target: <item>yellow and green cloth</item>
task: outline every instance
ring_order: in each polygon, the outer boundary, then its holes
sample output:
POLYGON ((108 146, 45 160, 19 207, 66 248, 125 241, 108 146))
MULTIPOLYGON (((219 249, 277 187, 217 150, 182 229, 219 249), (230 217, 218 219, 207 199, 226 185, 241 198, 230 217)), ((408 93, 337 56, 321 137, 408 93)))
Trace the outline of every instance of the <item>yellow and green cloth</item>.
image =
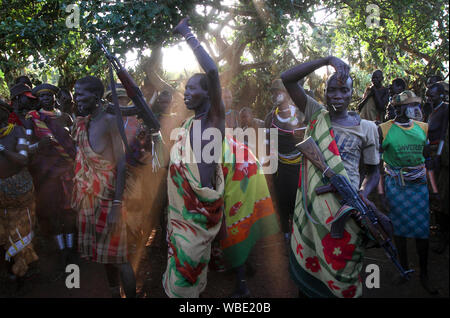
POLYGON ((224 258, 228 266, 234 268, 244 264, 256 241, 264 237, 269 236, 278 232, 279 228, 271 197, 268 188, 265 176, 258 161, 246 145, 238 142, 230 136, 226 136, 223 145, 223 163, 222 167, 225 180, 225 192, 224 196, 225 206, 225 219, 227 230, 227 235, 226 239, 222 240, 220 245, 223 251, 224 258))
MULTIPOLYGON (((344 236, 340 239, 331 238, 331 224, 341 207, 337 196, 331 192, 318 196, 314 191, 316 187, 321 186, 327 183, 321 172, 307 160, 303 160, 301 166, 301 174, 293 219, 293 230, 291 238, 290 268, 291 276, 302 292, 309 297, 344 297, 349 298, 361 296, 362 286, 359 276, 362 266, 364 250, 362 241, 364 234, 354 221, 350 219, 345 225, 344 236)), ((319 146, 329 167, 339 174, 348 178, 335 141, 329 114, 326 110, 320 109, 313 114, 307 129, 305 137, 311 136, 319 146)))

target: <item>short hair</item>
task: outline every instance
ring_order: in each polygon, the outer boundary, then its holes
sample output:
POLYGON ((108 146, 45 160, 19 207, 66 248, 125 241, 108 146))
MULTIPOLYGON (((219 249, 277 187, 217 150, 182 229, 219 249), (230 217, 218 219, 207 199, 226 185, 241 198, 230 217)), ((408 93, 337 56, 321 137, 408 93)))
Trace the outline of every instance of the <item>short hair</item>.
POLYGON ((438 92, 441 96, 441 94, 446 94, 446 92, 445 87, 440 83, 439 82, 432 84, 429 88, 429 90, 436 88, 438 92))
POLYGON ((248 113, 253 114, 253 110, 249 107, 244 107, 240 110, 239 115, 240 115, 245 112, 250 112, 248 113))
MULTIPOLYGON (((336 72, 332 74, 327 80, 326 84, 326 88, 328 87, 329 83, 333 80, 338 80, 337 75, 339 74, 336 72)), ((349 74, 348 77, 344 80, 347 81, 349 77, 351 81, 351 86, 353 89, 353 80, 351 76, 349 74)))
POLYGON ((195 77, 200 77, 200 81, 199 82, 201 87, 205 90, 209 92, 209 83, 207 75, 204 73, 195 73, 195 74, 191 76, 191 79, 195 77))
POLYGON ((404 89, 406 89, 406 82, 401 78, 395 78, 392 82, 392 84, 394 84, 398 86, 400 86, 404 89))
POLYGON ((381 73, 382 77, 383 76, 383 72, 379 69, 375 70, 372 74, 372 75, 376 73, 381 73))
POLYGON ((75 84, 82 85, 86 85, 87 90, 97 95, 101 98, 103 97, 104 93, 104 88, 103 84, 100 79, 94 76, 86 76, 82 78, 77 80, 75 84))

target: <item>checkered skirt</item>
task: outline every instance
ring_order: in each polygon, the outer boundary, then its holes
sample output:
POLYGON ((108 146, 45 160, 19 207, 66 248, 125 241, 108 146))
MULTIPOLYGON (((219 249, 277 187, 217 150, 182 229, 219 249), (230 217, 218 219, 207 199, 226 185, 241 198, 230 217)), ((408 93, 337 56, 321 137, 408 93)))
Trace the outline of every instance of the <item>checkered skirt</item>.
POLYGON ((429 197, 428 188, 426 182, 420 183, 414 183, 405 181, 405 186, 402 186, 397 178, 392 176, 386 175, 385 184, 385 189, 386 197, 388 201, 390 210, 390 215, 394 228, 395 235, 403 237, 418 238, 425 239, 429 237, 429 197))

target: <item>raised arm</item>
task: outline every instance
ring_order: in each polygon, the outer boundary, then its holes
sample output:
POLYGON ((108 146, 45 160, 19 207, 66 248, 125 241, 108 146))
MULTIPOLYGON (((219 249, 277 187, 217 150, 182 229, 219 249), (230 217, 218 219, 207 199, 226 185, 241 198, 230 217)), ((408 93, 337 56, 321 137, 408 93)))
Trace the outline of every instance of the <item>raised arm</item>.
POLYGON ((328 65, 333 66, 338 74, 340 80, 345 81, 349 74, 349 66, 341 60, 332 56, 322 58, 298 65, 282 73, 281 78, 292 99, 301 112, 305 113, 307 101, 307 96, 302 86, 297 83, 308 75, 321 67, 328 65))
POLYGON ((192 33, 189 24, 189 18, 183 18, 175 28, 173 32, 181 34, 191 48, 199 63, 206 74, 209 82, 208 84, 211 107, 208 114, 210 118, 225 119, 225 110, 221 96, 221 87, 219 77, 218 69, 215 63, 197 39, 192 33))

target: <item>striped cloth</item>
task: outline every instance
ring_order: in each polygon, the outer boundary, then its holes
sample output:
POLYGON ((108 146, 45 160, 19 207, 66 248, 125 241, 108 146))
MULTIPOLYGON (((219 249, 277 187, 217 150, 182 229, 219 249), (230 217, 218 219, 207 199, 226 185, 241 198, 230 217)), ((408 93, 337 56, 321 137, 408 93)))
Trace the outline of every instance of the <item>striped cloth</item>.
POLYGON ((76 162, 73 193, 72 196, 72 208, 78 211, 78 241, 79 251, 82 257, 88 258, 99 263, 128 263, 127 255, 126 218, 125 211, 122 207, 122 221, 117 231, 113 232, 107 227, 107 217, 112 207, 112 202, 114 198, 114 194, 116 178, 116 170, 115 165, 104 159, 93 151, 89 143, 87 127, 90 117, 77 117, 77 125, 75 138, 78 146, 78 152, 76 158, 76 162))
MULTIPOLYGON (((314 191, 316 187, 324 185, 322 173, 306 160, 302 160, 301 171, 293 221, 293 230, 291 239, 290 271, 293 279, 303 293, 310 297, 359 297, 362 292, 362 285, 359 279, 359 274, 362 268, 363 252, 362 242, 363 238, 362 231, 352 219, 346 222, 343 239, 333 239, 330 234, 332 221, 341 207, 338 198, 335 194, 329 193, 317 196, 314 191)), ((320 109, 312 115, 305 137, 311 136, 315 140, 323 154, 327 163, 335 172, 348 178, 335 141, 329 114, 326 110, 320 109)))
POLYGON ((54 135, 47 125, 41 118, 41 113, 49 117, 50 118, 54 118, 60 115, 60 111, 51 112, 42 110, 39 111, 33 110, 26 115, 26 119, 31 119, 33 123, 34 127, 34 131, 36 135, 39 139, 46 137, 52 137, 54 144, 55 149, 59 152, 62 157, 70 163, 74 161, 64 148, 58 141, 58 136, 54 136, 54 135))

